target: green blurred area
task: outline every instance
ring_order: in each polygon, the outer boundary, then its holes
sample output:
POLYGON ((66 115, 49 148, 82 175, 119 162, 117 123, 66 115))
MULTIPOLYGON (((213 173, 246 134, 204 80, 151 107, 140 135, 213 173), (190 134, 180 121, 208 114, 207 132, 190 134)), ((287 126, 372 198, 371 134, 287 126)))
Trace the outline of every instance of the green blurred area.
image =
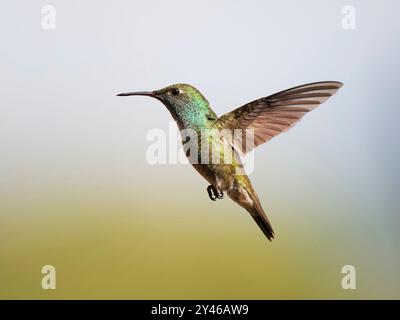
MULTIPOLYGON (((134 189, 131 194, 89 194, 78 190, 71 195, 59 195, 50 191, 41 197, 18 202, 13 199, 4 200, 0 217, 1 233, 0 298, 35 299, 219 299, 303 299, 314 298, 319 299, 400 298, 400 290, 396 284, 396 271, 382 261, 386 255, 363 240, 364 247, 359 247, 362 236, 348 226, 322 226, 303 219, 294 220, 286 211, 271 215, 277 234, 276 240, 269 243, 246 213, 228 200, 216 203, 209 202, 205 193, 196 198, 188 196, 176 201, 174 196, 147 194, 134 189), (341 267, 347 264, 354 264, 357 270, 357 290, 343 290, 341 286, 341 267), (47 264, 55 265, 57 273, 57 290, 46 290, 41 289, 41 267, 47 264)), ((299 217, 308 215, 297 208, 286 207, 299 217)))

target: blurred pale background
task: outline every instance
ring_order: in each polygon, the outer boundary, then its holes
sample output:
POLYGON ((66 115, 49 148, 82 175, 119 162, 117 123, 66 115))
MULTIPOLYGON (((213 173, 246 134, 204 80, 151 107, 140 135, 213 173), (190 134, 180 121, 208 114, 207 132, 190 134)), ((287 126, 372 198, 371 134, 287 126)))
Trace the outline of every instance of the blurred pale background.
POLYGON ((344 298, 400 298, 399 137, 398 133, 400 30, 398 1, 144 1, 6 1, 2 3, 0 26, 0 82, 0 298, 238 298, 344 298), (326 104, 307 116, 293 129, 258 149, 252 179, 276 232, 276 240, 269 244, 246 212, 228 200, 211 202, 206 193, 207 184, 189 165, 148 165, 145 156, 149 144, 144 137, 151 128, 168 129, 170 116, 158 101, 143 98, 117 99, 114 94, 122 91, 156 89, 175 82, 191 83, 203 91, 219 115, 250 100, 296 85, 321 80, 338 80, 345 83, 343 89, 326 104), (44 291, 41 287, 41 267, 47 264, 55 265, 57 272, 57 290, 44 291), (341 289, 341 267, 348 264, 355 265, 357 272, 357 290, 341 289), (342 29, 342 5, 352 4, 356 10, 356 30, 342 29), (56 30, 43 30, 41 8, 47 4, 55 5, 56 30))

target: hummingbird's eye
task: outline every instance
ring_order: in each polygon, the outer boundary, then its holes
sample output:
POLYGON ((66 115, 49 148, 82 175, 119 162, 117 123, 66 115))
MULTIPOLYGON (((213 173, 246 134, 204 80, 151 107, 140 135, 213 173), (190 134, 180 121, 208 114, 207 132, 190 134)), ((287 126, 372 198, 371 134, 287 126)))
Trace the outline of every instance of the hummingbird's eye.
POLYGON ((172 88, 170 92, 171 94, 171 95, 175 96, 179 95, 180 91, 178 88, 173 88, 173 90, 172 88))

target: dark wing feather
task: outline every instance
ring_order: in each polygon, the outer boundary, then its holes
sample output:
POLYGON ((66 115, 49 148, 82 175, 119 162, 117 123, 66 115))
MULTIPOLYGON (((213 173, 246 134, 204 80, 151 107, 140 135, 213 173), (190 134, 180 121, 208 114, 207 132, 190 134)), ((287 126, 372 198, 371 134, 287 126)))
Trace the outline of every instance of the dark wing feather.
POLYGON ((232 143, 238 151, 244 154, 248 153, 255 147, 268 141, 275 136, 287 130, 295 125, 305 114, 314 109, 334 94, 343 84, 339 82, 331 81, 312 83, 292 88, 251 102, 230 112, 225 114, 218 119, 216 125, 222 129, 242 129, 240 130, 250 129, 254 130, 254 139, 253 143, 246 143, 245 135, 238 139, 233 139, 232 143))

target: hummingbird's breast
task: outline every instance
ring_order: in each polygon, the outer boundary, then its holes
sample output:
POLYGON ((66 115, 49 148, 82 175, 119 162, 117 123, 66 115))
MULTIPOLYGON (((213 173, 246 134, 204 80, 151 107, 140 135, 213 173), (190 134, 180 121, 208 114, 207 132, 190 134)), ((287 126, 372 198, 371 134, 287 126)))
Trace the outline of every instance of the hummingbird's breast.
POLYGON ((241 166, 241 162, 239 157, 236 152, 228 142, 222 138, 221 133, 215 125, 218 118, 205 99, 193 100, 184 104, 175 103, 167 106, 178 126, 180 131, 184 151, 190 162, 197 171, 212 185, 219 184, 223 190, 228 190, 232 187, 237 168, 241 166))
POLYGON ((197 130, 193 130, 194 136, 189 138, 182 136, 183 140, 183 145, 185 153, 193 167, 212 185, 219 184, 223 190, 230 190, 232 187, 235 180, 235 176, 240 172, 242 165, 239 155, 237 153, 227 141, 223 139, 220 132, 216 129, 204 128, 197 128, 197 130))

